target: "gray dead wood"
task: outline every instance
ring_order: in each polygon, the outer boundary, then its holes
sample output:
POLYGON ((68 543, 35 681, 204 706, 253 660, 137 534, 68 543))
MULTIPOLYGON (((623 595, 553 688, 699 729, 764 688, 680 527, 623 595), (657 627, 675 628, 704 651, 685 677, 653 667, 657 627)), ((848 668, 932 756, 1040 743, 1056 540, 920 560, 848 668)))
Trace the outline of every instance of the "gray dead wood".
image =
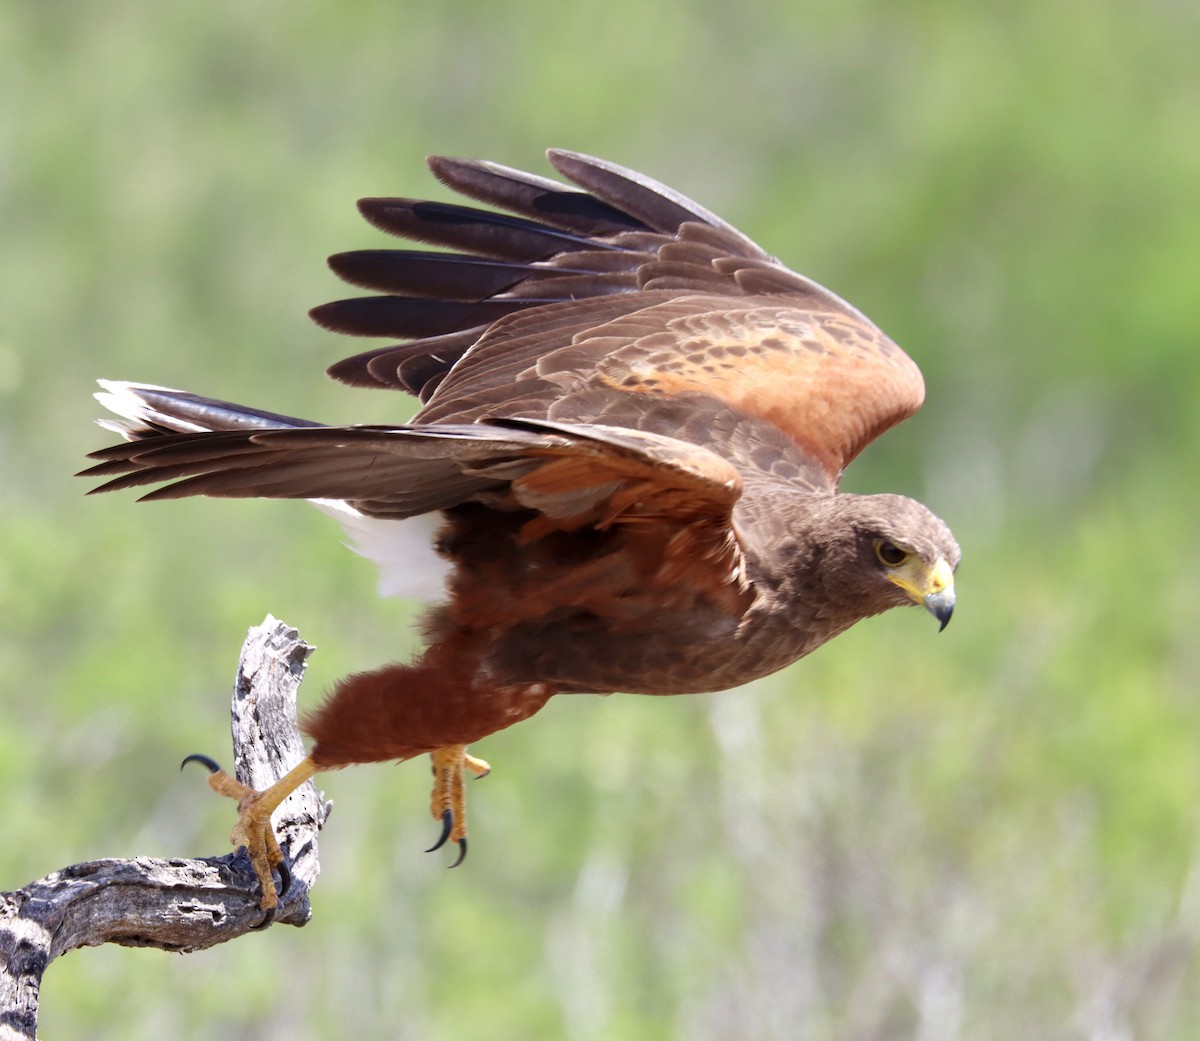
MULTIPOLYGON (((109 859, 76 864, 57 871, 14 892, 0 893, 0 1041, 36 1038, 39 987, 43 973, 53 959, 74 948, 112 943, 186 953, 225 942, 255 929, 263 923, 256 880, 244 851, 200 859, 109 859)), ((306 755, 296 721, 296 696, 311 649, 293 628, 268 615, 263 624, 251 630, 242 649, 232 703, 235 776, 255 788, 266 788, 306 755)), ((307 893, 318 877, 317 835, 331 808, 310 781, 286 800, 274 817, 277 834, 290 861, 293 880, 274 917, 275 922, 303 926, 312 914, 307 893)), ((189 767, 197 771, 197 783, 203 783, 201 767, 189 767)))

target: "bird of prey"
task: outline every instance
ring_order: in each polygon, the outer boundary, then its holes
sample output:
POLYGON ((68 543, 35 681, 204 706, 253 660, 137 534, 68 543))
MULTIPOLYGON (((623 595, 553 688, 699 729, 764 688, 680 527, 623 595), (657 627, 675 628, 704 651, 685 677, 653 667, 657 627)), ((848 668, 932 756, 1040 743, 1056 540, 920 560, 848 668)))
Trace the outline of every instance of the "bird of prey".
POLYGON ((379 564, 382 590, 429 600, 420 656, 342 678, 303 725, 312 742, 309 757, 264 792, 246 789, 209 762, 213 787, 240 800, 233 841, 248 848, 268 911, 277 903, 272 868, 286 869, 269 817, 286 795, 319 771, 430 754, 435 772, 432 812, 463 857, 467 846, 463 776, 489 769, 467 746, 533 715, 559 693, 687 694, 735 687, 794 662, 858 621, 899 605, 923 605, 944 628, 951 615, 960 549, 947 526, 923 505, 897 494, 851 495, 837 490, 844 469, 871 440, 918 409, 925 391, 917 365, 864 315, 816 282, 796 274, 722 219, 662 183, 598 158, 552 149, 548 160, 569 184, 487 162, 435 157, 428 164, 441 183, 485 207, 398 198, 364 198, 358 206, 371 225, 440 250, 374 249, 337 254, 329 262, 340 278, 375 295, 324 304, 311 312, 317 323, 336 332, 400 341, 339 361, 328 372, 346 384, 408 391, 423 404, 409 424, 333 427, 153 385, 104 381, 99 400, 118 417, 102 422, 127 441, 94 453, 86 475, 110 478, 97 492, 157 483, 146 499, 206 496, 308 499, 343 523, 357 551, 379 564))

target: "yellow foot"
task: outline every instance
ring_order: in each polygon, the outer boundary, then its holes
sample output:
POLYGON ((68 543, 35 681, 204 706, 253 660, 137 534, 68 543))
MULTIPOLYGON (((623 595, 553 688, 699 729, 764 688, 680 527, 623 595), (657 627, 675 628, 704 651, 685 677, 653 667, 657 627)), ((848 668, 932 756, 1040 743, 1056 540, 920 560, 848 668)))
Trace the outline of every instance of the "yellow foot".
POLYGON ((271 913, 262 924, 268 924, 280 897, 287 892, 291 877, 271 824, 271 815, 289 795, 318 772, 319 767, 308 757, 268 789, 260 791, 251 788, 229 775, 207 756, 189 755, 182 763, 198 761, 210 770, 208 781, 211 788, 219 794, 237 800, 239 816, 231 833, 231 841, 235 847, 246 849, 261 887, 260 908, 271 913), (281 887, 277 895, 272 873, 273 868, 280 871, 281 887))
POLYGON ((488 763, 468 754, 465 745, 449 745, 430 752, 434 781, 431 803, 431 816, 442 821, 443 830, 438 840, 427 852, 434 852, 451 839, 459 845, 459 855, 451 867, 457 867, 465 857, 468 849, 465 804, 464 772, 469 771, 477 777, 485 776, 492 769, 488 763))

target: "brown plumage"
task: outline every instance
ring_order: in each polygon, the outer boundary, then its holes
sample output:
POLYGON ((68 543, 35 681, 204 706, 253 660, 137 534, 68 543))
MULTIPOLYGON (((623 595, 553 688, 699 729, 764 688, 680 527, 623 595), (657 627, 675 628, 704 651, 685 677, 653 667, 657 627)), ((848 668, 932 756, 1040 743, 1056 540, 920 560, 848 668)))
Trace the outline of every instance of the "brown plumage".
MULTIPOLYGON (((408 390, 424 407, 404 426, 329 427, 144 384, 111 383, 99 398, 122 418, 106 423, 130 441, 95 453, 87 475, 111 478, 96 491, 159 483, 146 499, 197 495, 312 499, 339 518, 397 584, 409 557, 391 543, 422 514, 441 517, 434 539, 447 573, 444 595, 426 618, 427 651, 415 662, 345 677, 305 725, 315 744, 303 772, 435 752, 435 763, 482 770, 464 746, 533 714, 556 692, 677 694, 727 688, 776 671, 867 616, 904 604, 922 603, 944 624, 950 616, 959 550, 947 527, 919 503, 896 495, 852 496, 837 492, 842 471, 867 443, 920 407, 924 385, 915 364, 864 316, 825 289, 786 268, 721 219, 653 180, 597 159, 552 150, 549 161, 578 188, 484 162, 434 158, 430 168, 450 188, 503 212, 404 199, 363 199, 363 216, 381 229, 449 252, 369 250, 335 255, 329 263, 343 279, 381 295, 329 303, 312 311, 317 323, 340 332, 401 340, 339 362, 329 372, 344 383, 408 390)), ((242 815, 251 848, 282 791, 273 789, 242 815)), ((461 799, 434 793, 452 835, 466 846, 461 799)))

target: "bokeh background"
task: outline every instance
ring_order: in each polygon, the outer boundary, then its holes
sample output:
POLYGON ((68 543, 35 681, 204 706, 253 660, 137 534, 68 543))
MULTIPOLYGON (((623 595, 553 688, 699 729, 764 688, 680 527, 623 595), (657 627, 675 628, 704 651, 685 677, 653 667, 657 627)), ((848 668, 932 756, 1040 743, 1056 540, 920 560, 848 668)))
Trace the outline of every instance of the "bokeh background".
POLYGON ((410 653, 413 605, 375 600, 372 568, 343 549, 333 523, 298 504, 193 501, 137 506, 128 495, 86 499, 72 472, 109 437, 92 425, 96 376, 159 382, 333 422, 400 420, 408 400, 334 385, 321 370, 355 347, 311 326, 306 308, 345 293, 322 263, 326 253, 383 243, 353 209, 359 195, 442 193, 423 169, 426 152, 480 156, 545 172, 540 153, 550 144, 604 155, 672 183, 865 310, 921 363, 930 389, 925 410, 863 455, 846 487, 914 494, 951 522, 964 547, 958 615, 944 635, 916 610, 869 621, 780 676, 734 693, 684 699, 560 698, 536 720, 477 747, 497 769, 472 791, 472 858, 457 872, 422 851, 432 838, 425 765, 365 767, 324 778, 334 803, 311 920, 188 958, 112 947, 73 953, 51 966, 42 995, 42 1035, 57 1038, 735 1039, 1194 1039, 1200 1031, 1200 553, 1200 7, 1176 0, 766 2, 438 3, 422 0, 7 1, 0 20, 0 890, 96 856, 205 855, 223 850, 232 811, 175 764, 193 750, 227 756, 227 693, 244 631, 273 611, 318 645, 302 696, 310 705, 339 674, 410 653))

